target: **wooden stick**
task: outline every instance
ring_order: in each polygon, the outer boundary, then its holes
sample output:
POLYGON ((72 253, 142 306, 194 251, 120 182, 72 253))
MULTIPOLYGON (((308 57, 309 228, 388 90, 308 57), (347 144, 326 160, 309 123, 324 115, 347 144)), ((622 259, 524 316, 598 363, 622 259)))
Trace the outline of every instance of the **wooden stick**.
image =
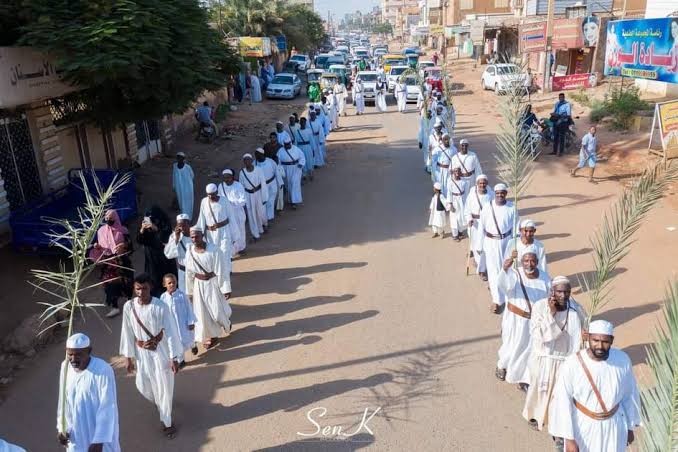
POLYGON ((471 228, 472 227, 468 226, 468 247, 467 251, 466 272, 466 276, 469 276, 470 263, 471 253, 471 243, 472 241, 471 228))

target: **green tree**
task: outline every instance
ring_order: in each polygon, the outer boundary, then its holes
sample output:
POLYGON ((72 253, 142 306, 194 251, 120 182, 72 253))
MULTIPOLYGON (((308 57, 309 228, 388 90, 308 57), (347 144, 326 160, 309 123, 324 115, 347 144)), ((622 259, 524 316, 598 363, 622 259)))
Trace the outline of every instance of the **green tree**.
POLYGON ((372 31, 375 33, 380 34, 390 35, 393 33, 393 29, 391 23, 389 22, 380 22, 382 23, 375 24, 372 31))
POLYGON ((70 103, 81 107, 72 110, 73 116, 83 116, 107 128, 139 119, 158 118, 164 115, 185 111, 203 91, 217 89, 225 85, 227 74, 237 71, 237 56, 223 41, 219 33, 208 25, 207 10, 196 0, 32 0, 26 3, 31 18, 25 27, 20 43, 32 46, 48 53, 54 58, 66 81, 83 88, 70 96, 70 103))
POLYGON ((288 48, 295 47, 297 50, 306 52, 316 48, 321 45, 327 36, 324 30, 322 18, 316 12, 304 5, 291 5, 283 9, 282 14, 282 33, 286 36, 288 43, 288 48))

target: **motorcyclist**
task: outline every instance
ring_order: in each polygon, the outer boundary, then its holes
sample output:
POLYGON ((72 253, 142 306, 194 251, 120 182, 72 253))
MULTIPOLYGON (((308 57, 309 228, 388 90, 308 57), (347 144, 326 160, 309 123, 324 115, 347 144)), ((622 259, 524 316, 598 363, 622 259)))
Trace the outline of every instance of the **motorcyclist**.
POLYGON ((204 101, 202 105, 197 108, 195 112, 195 116, 200 125, 196 139, 200 137, 201 130, 205 127, 212 127, 216 136, 218 136, 218 129, 216 124, 213 119, 213 109, 209 105, 208 101, 204 101))

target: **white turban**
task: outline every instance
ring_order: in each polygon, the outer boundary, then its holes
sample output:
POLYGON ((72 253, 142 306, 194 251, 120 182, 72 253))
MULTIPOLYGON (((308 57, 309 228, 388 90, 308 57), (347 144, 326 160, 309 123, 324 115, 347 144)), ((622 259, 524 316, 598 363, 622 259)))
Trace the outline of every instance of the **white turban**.
POLYGON ((465 139, 461 139, 459 142, 460 145, 467 144, 469 144, 469 141, 468 140, 464 138, 465 139))
POLYGON ((186 214, 180 214, 176 216, 176 220, 177 222, 184 221, 190 221, 190 217, 186 214))
POLYGON ((233 171, 230 169, 225 169, 222 171, 222 175, 233 175, 233 171))
POLYGON ((181 151, 179 152, 178 153, 177 151, 176 156, 180 156, 185 157, 185 153, 181 151))
POLYGON ((283 142, 283 144, 291 144, 291 139, 288 137, 286 137, 283 142))
POLYGON ((439 182, 435 182, 433 186, 435 189, 440 190, 441 190, 442 187, 440 183, 439 182))
POLYGON ((451 167, 453 170, 456 169, 461 169, 462 167, 460 162, 458 161, 454 161, 456 162, 452 163, 451 167))
POLYGON ((538 255, 537 250, 537 248, 533 245, 529 245, 523 249, 521 253, 521 257, 527 254, 532 254, 536 256, 538 255))
POLYGON ((253 159, 252 155, 248 153, 247 153, 243 155, 243 160, 247 158, 252 159, 253 159))
POLYGON ((66 348, 71 349, 84 349, 90 347, 90 341, 89 337, 84 334, 80 333, 75 333, 68 338, 66 344, 66 348))
POLYGON ((278 121, 277 120, 276 125, 283 125, 283 122, 282 121, 278 121))
POLYGON ((613 325, 609 321, 603 320, 596 320, 589 323, 588 333, 591 335, 595 334, 613 336, 613 325))
POLYGON ((443 122, 441 118, 439 117, 437 117, 435 122, 435 126, 442 126, 443 124, 443 122))
POLYGON ((556 276, 551 282, 551 286, 554 287, 558 285, 563 284, 571 285, 570 279, 565 276, 556 276))
POLYGON ((476 181, 481 180, 481 179, 487 181, 488 181, 488 177, 484 174, 481 174, 477 176, 476 181))
POLYGON ((217 186, 216 184, 212 183, 211 183, 206 186, 206 193, 208 194, 215 193, 218 191, 217 186))
POLYGON ((265 154, 265 152, 263 148, 259 147, 257 149, 256 147, 255 153, 261 154, 265 154))
POLYGON ((520 227, 522 229, 531 228, 535 228, 536 230, 536 224, 533 220, 529 219, 526 219, 521 222, 520 227))
POLYGON ((446 137, 450 138, 450 137, 449 133, 445 133, 441 136, 444 138, 446 137))
POLYGON ((508 188, 506 184, 503 183, 499 183, 494 186, 494 190, 495 192, 502 191, 508 191, 508 188))
POLYGON ((196 225, 190 228, 190 232, 198 232, 202 233, 204 232, 202 227, 196 225))

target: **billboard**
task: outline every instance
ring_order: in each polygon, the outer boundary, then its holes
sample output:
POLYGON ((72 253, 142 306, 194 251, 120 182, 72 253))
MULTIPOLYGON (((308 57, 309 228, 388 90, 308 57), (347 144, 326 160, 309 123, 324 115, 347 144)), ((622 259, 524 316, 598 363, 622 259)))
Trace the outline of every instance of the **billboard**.
POLYGON ((559 76, 553 76, 552 81, 552 89, 555 91, 559 91, 595 87, 597 82, 597 77, 591 73, 582 73, 578 74, 575 74, 559 76))
POLYGON ((605 75, 622 76, 673 83, 678 83, 678 18, 663 18, 659 19, 644 19, 612 21, 608 22, 605 58, 605 75))
POLYGON ((584 40, 582 30, 583 18, 568 19, 557 19, 553 21, 552 49, 567 49, 580 48, 584 46, 584 40))
POLYGON ((545 50, 546 46, 546 34, 547 22, 537 22, 535 23, 528 23, 520 25, 519 34, 521 52, 532 52, 545 50))
POLYGON ((270 38, 266 37, 239 37, 239 44, 240 54, 245 57, 262 57, 271 55, 271 45, 270 38))

